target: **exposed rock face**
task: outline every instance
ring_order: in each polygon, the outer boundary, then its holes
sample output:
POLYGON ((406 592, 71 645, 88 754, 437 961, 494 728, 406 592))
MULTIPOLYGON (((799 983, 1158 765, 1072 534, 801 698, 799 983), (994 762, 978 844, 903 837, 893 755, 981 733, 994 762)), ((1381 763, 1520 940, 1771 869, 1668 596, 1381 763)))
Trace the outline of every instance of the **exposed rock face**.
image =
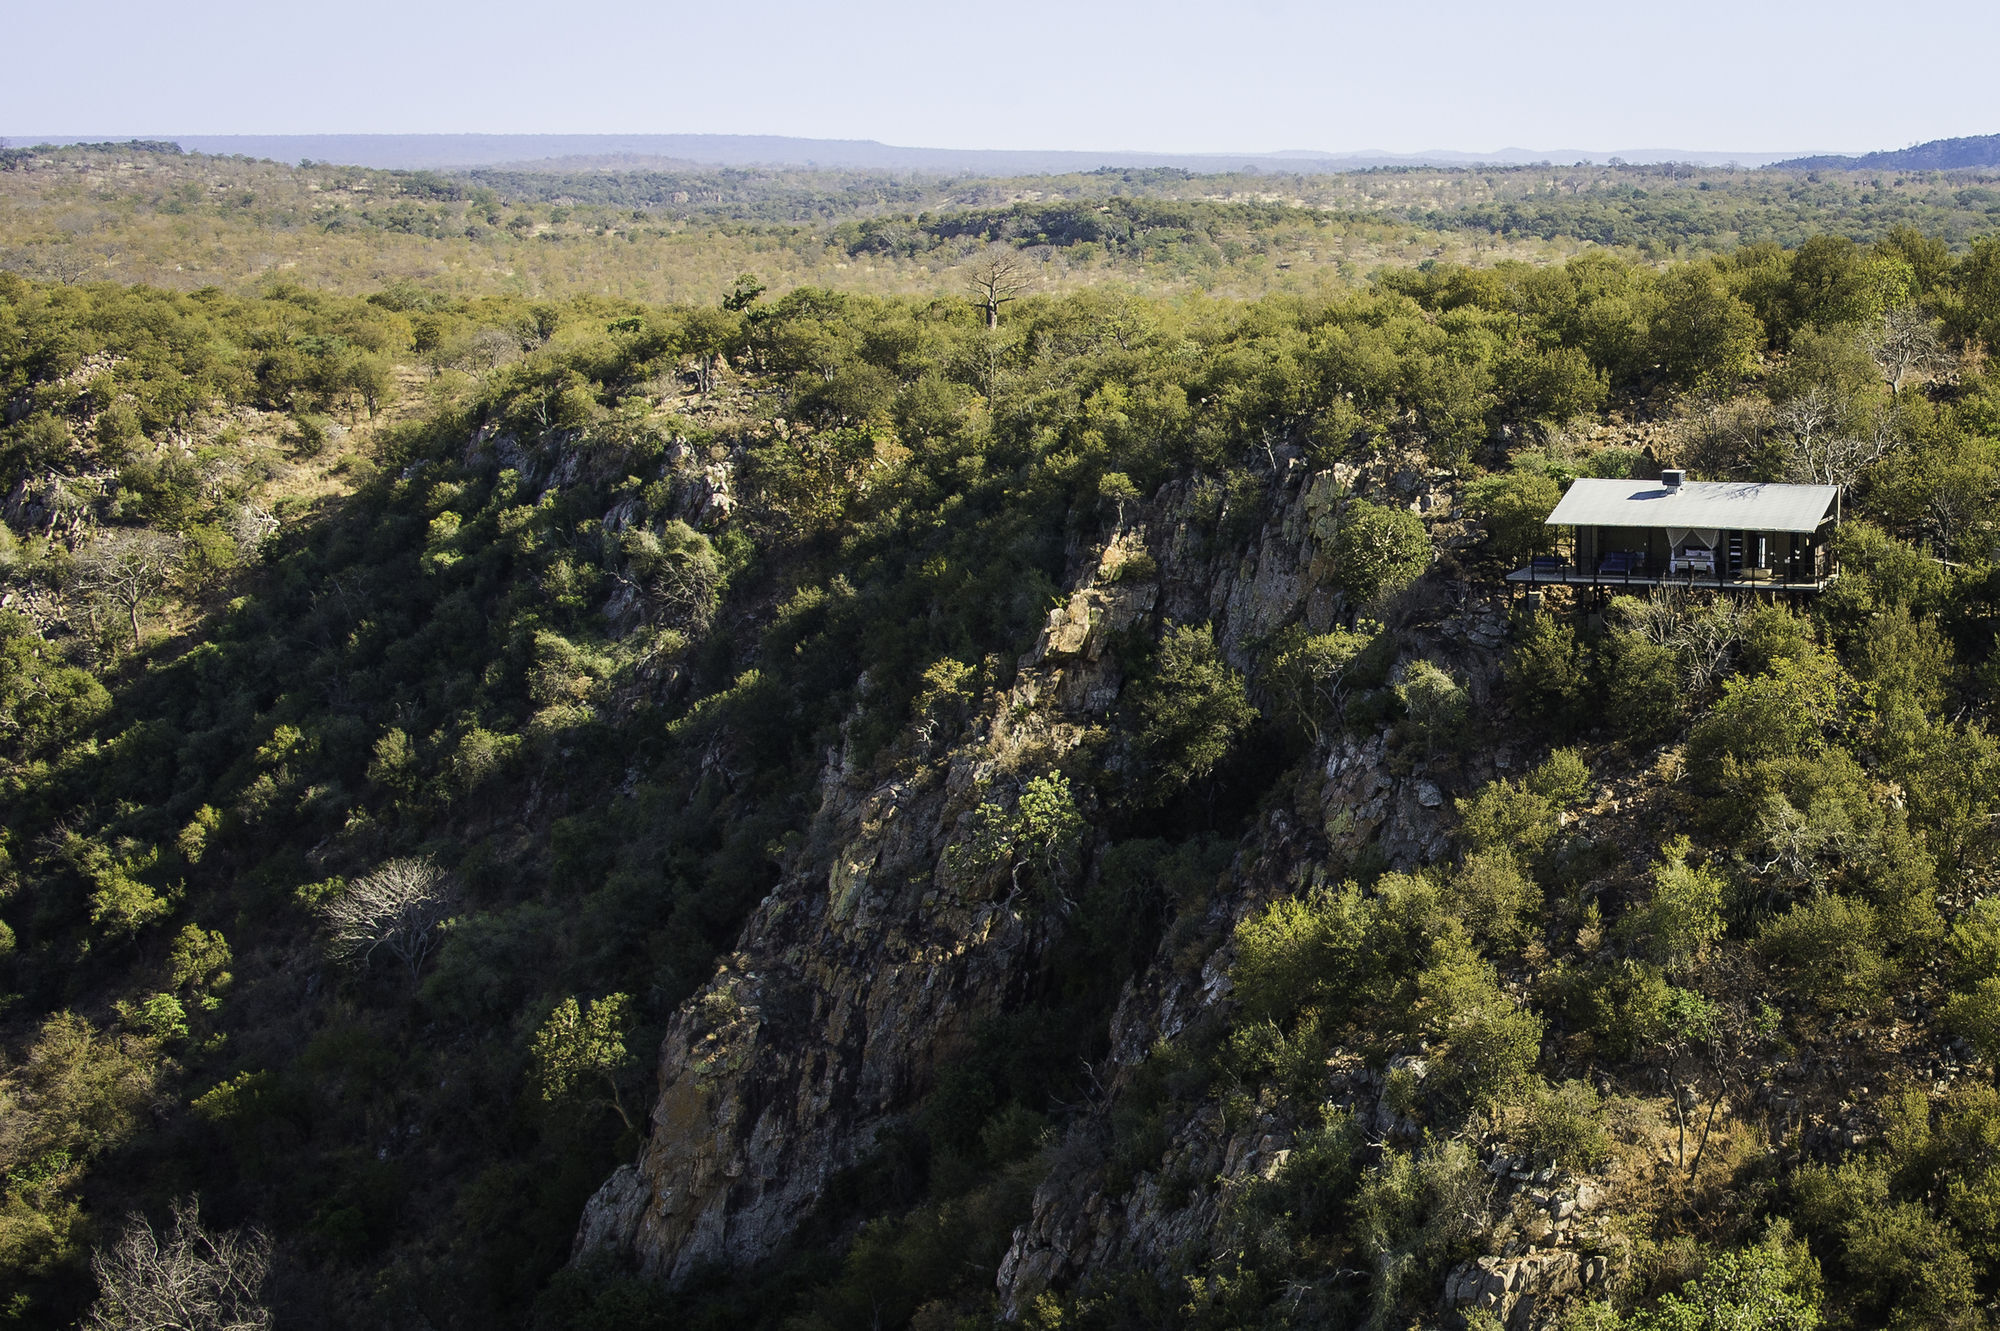
MULTIPOLYGON (((1123 629, 1212 621, 1222 651, 1246 666, 1252 641, 1298 619, 1323 630, 1343 609, 1323 584, 1315 526, 1340 487, 1281 458, 1265 512, 1237 547, 1217 550, 1216 524, 1191 519, 1216 500, 1187 486, 1168 487, 1138 524, 1077 557, 1069 591, 1010 687, 956 747, 891 779, 871 778, 830 754, 809 851, 756 911, 706 991, 679 1012, 663 1041, 650 1138, 638 1163, 621 1168, 590 1203, 577 1236, 576 1253, 622 1252, 644 1273, 673 1283, 708 1263, 746 1264, 772 1254, 820 1199, 831 1176, 867 1156, 880 1129, 912 1110, 979 1021, 1022 1002, 1053 924, 1008 897, 1005 884, 962 882, 945 854, 987 780, 1027 745, 1059 759, 1116 700, 1123 680, 1111 644, 1123 629)), ((1221 942, 1240 915, 1288 884, 1329 845, 1344 855, 1375 842, 1397 863, 1415 863, 1443 849, 1443 800, 1427 782, 1389 775, 1383 736, 1324 751, 1308 781, 1317 827, 1274 811, 1245 844, 1227 891, 1212 902, 1207 935, 1221 942)), ((1213 1204, 1175 1206, 1153 1170, 1125 1197, 1104 1197, 1102 1169, 1052 1173, 1000 1276, 1009 1297, 1073 1278, 1091 1264, 1168 1253, 1214 1228, 1213 1204)), ((1162 962, 1128 988, 1111 1028, 1115 1078, 1228 991, 1226 946, 1193 975, 1162 962)), ((1208 1176, 1265 1168, 1286 1143, 1268 1132, 1225 1136, 1219 1115, 1184 1125, 1171 1150, 1208 1176)))
POLYGON ((1550 1303, 1581 1290, 1587 1268, 1575 1251, 1553 1251, 1517 1257, 1481 1257, 1454 1270, 1446 1280, 1444 1301, 1447 1308, 1459 1314, 1459 1324, 1464 1325, 1463 1310, 1487 1310, 1513 1331, 1524 1331, 1537 1321, 1537 1311, 1545 1310, 1550 1303))
POLYGON ((663 1042, 651 1137, 639 1162, 615 1175, 586 1211, 578 1249, 628 1249, 642 1271, 672 1281, 707 1263, 748 1263, 770 1254, 817 1202, 829 1177, 867 1154, 877 1130, 922 1094, 939 1059, 959 1049, 979 1015, 1013 1005, 1045 931, 1012 903, 956 886, 938 863, 953 809, 965 805, 979 767, 969 756, 945 770, 858 791, 838 766, 828 770, 817 832, 834 847, 830 869, 814 880, 790 879, 760 905, 744 930, 744 950, 728 960, 699 999, 681 1010, 663 1042))

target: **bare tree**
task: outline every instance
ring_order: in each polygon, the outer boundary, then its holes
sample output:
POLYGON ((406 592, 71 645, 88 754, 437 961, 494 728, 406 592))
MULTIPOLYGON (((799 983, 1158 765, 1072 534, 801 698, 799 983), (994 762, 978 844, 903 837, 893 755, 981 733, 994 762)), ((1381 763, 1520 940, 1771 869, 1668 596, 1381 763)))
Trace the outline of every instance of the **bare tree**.
POLYGON ((1878 413, 1864 435, 1841 429, 1849 413, 1833 392, 1817 384, 1778 407, 1774 420, 1790 436, 1786 448, 1785 479, 1799 483, 1851 486, 1865 469, 1876 462, 1899 441, 1892 413, 1878 413))
POLYGON ((1991 498, 1987 495, 1969 493, 1960 485, 1945 480, 1932 484, 1930 497, 1925 506, 1926 526, 1932 538, 1933 549, 1940 557, 1951 558, 1973 532, 1981 509, 1991 498))
POLYGON ((281 524, 278 518, 267 509, 246 502, 237 506, 231 516, 228 528, 231 538, 244 557, 254 556, 269 538, 276 533, 281 524))
POLYGON ((1030 275, 1018 252, 1004 246, 995 245, 973 262, 969 271, 968 284, 973 294, 973 303, 983 309, 989 330, 998 328, 1000 307, 1014 300, 1031 285, 1030 275))
POLYGON ((1795 436, 1785 459, 1784 476, 1790 483, 1851 486, 1865 469, 1880 458, 1889 444, 1881 437, 1860 437, 1829 432, 1806 442, 1795 436))
POLYGON ((1797 446, 1808 450, 1821 438, 1837 429, 1846 413, 1845 405, 1833 391, 1821 384, 1813 384, 1803 392, 1784 401, 1776 410, 1776 422, 1790 435, 1797 446))
POLYGON ((1867 347, 1894 399, 1898 398, 1903 384, 1910 379, 1922 380, 1938 372, 1947 363, 1935 322, 1920 306, 1906 304, 1888 310, 1868 336, 1867 347))
POLYGON ((197 1202, 191 1198, 174 1203, 172 1230, 162 1236, 141 1216, 133 1215, 117 1241, 93 1254, 90 1264, 101 1294, 82 1324, 91 1331, 267 1331, 273 1318, 258 1299, 270 1266, 271 1241, 257 1230, 210 1233, 200 1223, 197 1202))
POLYGON ((76 584, 86 595, 107 601, 124 611, 128 617, 135 651, 141 646, 141 610, 161 593, 184 559, 184 544, 178 536, 146 529, 108 531, 79 555, 75 565, 76 584))
POLYGON ((73 246, 65 244, 54 244, 44 248, 39 266, 46 277, 59 282, 63 285, 72 285, 91 272, 95 265, 90 258, 73 246))
POLYGON ((1828 427, 1813 431, 1796 427, 1796 418, 1785 420, 1793 405, 1790 401, 1780 412, 1780 422, 1790 425, 1790 439, 1784 460, 1784 480, 1808 486, 1839 486, 1847 489, 1902 441, 1893 412, 1879 412, 1860 435, 1828 427))
POLYGON ((1763 447, 1771 422, 1765 413, 1740 403, 1723 404, 1707 401, 1676 422, 1672 452, 1678 462, 1699 474, 1714 477, 1741 475, 1763 447))
POLYGON ((1662 585, 1645 598, 1622 599, 1618 603, 1627 627, 1654 643, 1675 652, 1684 679, 1691 692, 1705 693, 1730 675, 1739 646, 1749 625, 1750 611, 1741 601, 1728 596, 1697 602, 1679 588, 1662 585))
POLYGON ((378 949, 404 963, 414 984, 423 963, 441 942, 445 925, 458 901, 457 883, 429 857, 392 859, 352 884, 320 909, 330 935, 329 952, 338 959, 368 965, 378 949))

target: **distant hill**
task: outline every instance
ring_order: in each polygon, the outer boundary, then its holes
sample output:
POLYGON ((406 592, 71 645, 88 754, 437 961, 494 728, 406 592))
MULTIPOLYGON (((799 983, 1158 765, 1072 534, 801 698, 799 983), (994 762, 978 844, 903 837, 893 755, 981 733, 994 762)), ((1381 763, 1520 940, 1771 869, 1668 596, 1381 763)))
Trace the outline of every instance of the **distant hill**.
MULTIPOLYGON (((486 166, 593 162, 659 169, 689 165, 790 166, 989 175, 1055 174, 1109 168, 1177 168, 1204 174, 1255 169, 1290 174, 1314 174, 1384 167, 1506 165, 1622 161, 1638 164, 1672 162, 1753 167, 1772 160, 1777 154, 1666 149, 1597 150, 1504 148, 1486 154, 1443 149, 1401 154, 1366 150, 1337 153, 1294 149, 1242 154, 927 148, 890 145, 871 140, 825 140, 781 136, 694 134, 421 134, 193 135, 147 134, 144 139, 170 141, 191 152, 296 162, 302 159, 382 169, 432 169, 486 166)), ((9 135, 0 146, 73 143, 132 137, 128 135, 9 135)))
POLYGON ((1784 160, 1771 164, 1778 169, 1826 170, 1945 170, 2000 167, 2000 134, 1934 140, 1903 149, 1879 151, 1857 156, 1821 155, 1784 160))

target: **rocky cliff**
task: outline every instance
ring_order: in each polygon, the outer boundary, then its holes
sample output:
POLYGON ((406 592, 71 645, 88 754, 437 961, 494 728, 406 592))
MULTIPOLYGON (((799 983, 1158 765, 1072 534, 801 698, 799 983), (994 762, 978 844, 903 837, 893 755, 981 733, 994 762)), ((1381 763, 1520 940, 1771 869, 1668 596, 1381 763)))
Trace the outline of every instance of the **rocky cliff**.
MULTIPOLYGON (((1210 621, 1225 655, 1247 667, 1255 641, 1294 621, 1322 630, 1349 611, 1326 583, 1326 518, 1340 494, 1365 491, 1425 513, 1441 546, 1457 538, 1449 496, 1415 469, 1314 474, 1282 452, 1264 478, 1261 511, 1233 517, 1242 542, 1218 549, 1213 493, 1195 482, 1170 486, 1100 539, 1074 547, 1069 588, 1014 677, 957 736, 928 735, 888 777, 829 753, 808 848, 757 911, 703 993, 680 1011, 663 1041, 650 1135, 639 1161, 619 1169, 588 1206, 576 1243, 578 1257, 620 1253, 644 1274, 675 1283, 708 1264, 748 1265, 777 1252, 841 1170, 866 1157, 880 1131, 911 1111, 978 1021, 1017 1005, 1057 922, 1003 891, 950 871, 948 852, 985 784, 1031 749, 1046 763, 1068 753, 1118 701, 1122 677, 1115 645, 1121 634, 1210 621)), ((1228 931, 1248 909, 1326 860, 1376 846, 1392 865, 1414 865, 1444 852, 1448 796, 1422 769, 1393 771, 1384 734, 1332 738, 1304 764, 1292 808, 1264 814, 1209 903, 1196 967, 1166 954, 1129 986, 1112 1023, 1108 1096, 1151 1046, 1225 999, 1228 931)), ((1154 1172, 1120 1195, 1108 1196, 1102 1167, 1051 1173, 998 1276, 1008 1303, 1106 1264, 1145 1263, 1213 1229, 1214 1194, 1179 1207, 1162 1205, 1154 1172)), ((1437 577, 1409 631, 1444 653, 1498 643, 1499 611, 1437 577)), ((1225 1130, 1213 1113, 1181 1126, 1169 1155, 1221 1177, 1263 1167, 1284 1146, 1264 1133, 1225 1130)), ((1071 1127, 1079 1144, 1101 1129, 1101 1113, 1071 1127)))

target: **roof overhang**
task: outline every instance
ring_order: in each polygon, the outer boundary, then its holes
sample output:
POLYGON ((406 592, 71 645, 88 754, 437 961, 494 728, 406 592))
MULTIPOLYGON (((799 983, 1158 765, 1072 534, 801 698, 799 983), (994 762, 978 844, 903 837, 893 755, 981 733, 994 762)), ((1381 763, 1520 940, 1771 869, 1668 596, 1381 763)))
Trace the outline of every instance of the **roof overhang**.
POLYGON ((1686 482, 1671 489, 1654 480, 1638 481, 1586 478, 1575 480, 1546 521, 1547 525, 1711 529, 1811 533, 1832 514, 1838 488, 1828 485, 1799 485, 1770 482, 1686 482))

